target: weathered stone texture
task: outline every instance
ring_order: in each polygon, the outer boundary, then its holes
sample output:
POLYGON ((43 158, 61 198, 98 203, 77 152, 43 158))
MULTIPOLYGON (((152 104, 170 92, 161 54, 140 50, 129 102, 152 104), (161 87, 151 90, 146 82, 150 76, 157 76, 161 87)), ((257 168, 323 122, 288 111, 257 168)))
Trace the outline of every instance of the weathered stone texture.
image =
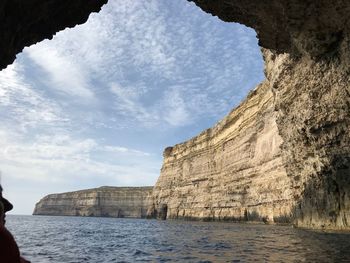
POLYGON ((38 202, 33 213, 35 215, 48 215, 71 216, 94 216, 115 217, 138 218, 144 218, 146 215, 147 209, 150 205, 149 198, 153 187, 101 187, 98 188, 73 192, 57 194, 51 194, 45 197, 38 202))
POLYGON ((293 194, 296 202, 294 214, 294 223, 299 226, 317 228, 350 229, 350 77, 348 65, 349 56, 340 56, 327 60, 316 61, 303 57, 298 59, 292 58, 288 54, 276 56, 271 51, 265 51, 266 71, 271 88, 275 94, 275 107, 278 113, 277 118, 277 124, 280 134, 283 139, 282 150, 286 170, 292 181, 293 194))
POLYGON ((277 129, 273 94, 267 83, 263 83, 249 95, 247 99, 236 109, 214 127, 205 131, 198 136, 184 143, 168 148, 164 151, 164 162, 159 179, 153 191, 154 205, 150 210, 149 214, 157 214, 162 206, 167 205, 167 218, 185 218, 213 220, 262 220, 271 222, 290 219, 294 199, 290 179, 287 175, 281 156, 280 146, 282 142, 277 129))

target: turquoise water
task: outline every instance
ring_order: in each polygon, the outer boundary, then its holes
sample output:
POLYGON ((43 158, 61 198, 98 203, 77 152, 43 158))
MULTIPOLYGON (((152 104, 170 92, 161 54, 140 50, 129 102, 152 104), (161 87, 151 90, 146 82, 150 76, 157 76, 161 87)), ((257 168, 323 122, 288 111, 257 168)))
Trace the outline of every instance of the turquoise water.
POLYGON ((350 262, 350 234, 328 233, 301 230, 285 226, 276 226, 226 223, 171 221, 105 218, 68 217, 24 216, 8 215, 7 220, 7 226, 13 233, 20 247, 22 255, 33 262, 79 263, 84 262, 350 262))

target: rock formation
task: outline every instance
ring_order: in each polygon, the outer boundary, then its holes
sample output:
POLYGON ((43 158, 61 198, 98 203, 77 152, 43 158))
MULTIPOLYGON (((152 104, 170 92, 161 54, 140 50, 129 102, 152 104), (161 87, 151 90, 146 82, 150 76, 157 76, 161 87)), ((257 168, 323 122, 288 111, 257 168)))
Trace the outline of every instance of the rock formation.
POLYGON ((349 23, 346 15, 350 7, 350 3, 343 1, 268 1, 217 1, 197 0, 193 1, 204 10, 213 14, 224 20, 243 23, 256 29, 264 55, 266 80, 236 109, 214 127, 187 142, 166 149, 164 153, 164 162, 161 174, 153 193, 153 204, 148 213, 155 216, 166 207, 167 218, 191 218, 217 220, 261 220, 265 222, 289 222, 302 227, 336 229, 350 229, 350 120, 349 23))
POLYGON ((70 216, 92 216, 136 218, 142 218, 146 217, 147 208, 150 206, 149 198, 153 187, 101 187, 98 188, 73 192, 57 194, 51 194, 41 199, 36 205, 33 215, 47 215, 70 216))
MULTIPOLYGON (((288 176, 282 159, 280 147, 283 141, 278 133, 274 108, 274 97, 268 83, 263 83, 253 91, 243 103, 214 127, 203 132, 198 136, 184 143, 167 148, 164 152, 164 162, 160 176, 153 192, 155 213, 164 217, 164 209, 158 208, 167 205, 167 218, 184 218, 214 220, 251 220, 282 221, 289 220, 293 202, 293 192, 291 188, 291 180, 288 176)), ((152 209, 148 212, 152 213, 152 209)))
MULTIPOLYGON (((299 226, 317 228, 350 229, 350 90, 349 86, 350 52, 349 21, 350 2, 345 0, 273 0, 269 1, 251 0, 192 0, 199 7, 227 22, 239 22, 255 29, 264 54, 266 79, 235 111, 213 128, 185 143, 166 149, 162 173, 155 188, 149 215, 172 218, 190 217, 194 218, 278 221, 289 221, 299 226)), ((42 1, 38 0, 16 1, 4 0, 0 5, 1 19, 0 69, 9 64, 24 47, 46 38, 65 27, 84 22, 91 11, 97 11, 106 0, 69 1, 65 0, 42 1)))

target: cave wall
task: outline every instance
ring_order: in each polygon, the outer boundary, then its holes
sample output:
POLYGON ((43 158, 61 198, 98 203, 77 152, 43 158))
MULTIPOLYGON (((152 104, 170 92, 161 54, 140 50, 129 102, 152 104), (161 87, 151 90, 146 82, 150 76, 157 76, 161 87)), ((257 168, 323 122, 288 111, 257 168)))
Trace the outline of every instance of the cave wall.
POLYGON ((275 109, 277 113, 277 124, 283 143, 281 148, 287 172, 292 182, 295 196, 294 223, 299 226, 317 228, 350 229, 350 223, 350 73, 347 66, 348 55, 334 57, 330 59, 324 59, 317 61, 305 57, 293 58, 288 54, 276 55, 269 51, 264 51, 265 57, 267 78, 275 95, 275 109))

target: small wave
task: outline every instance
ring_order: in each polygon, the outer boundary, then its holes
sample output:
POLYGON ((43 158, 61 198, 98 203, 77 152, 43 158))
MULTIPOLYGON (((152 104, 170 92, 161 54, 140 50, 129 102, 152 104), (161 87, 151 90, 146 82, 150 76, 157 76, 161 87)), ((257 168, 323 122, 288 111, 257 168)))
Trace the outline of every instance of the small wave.
POLYGON ((148 253, 138 249, 137 248, 133 254, 133 256, 149 256, 152 255, 148 253))

